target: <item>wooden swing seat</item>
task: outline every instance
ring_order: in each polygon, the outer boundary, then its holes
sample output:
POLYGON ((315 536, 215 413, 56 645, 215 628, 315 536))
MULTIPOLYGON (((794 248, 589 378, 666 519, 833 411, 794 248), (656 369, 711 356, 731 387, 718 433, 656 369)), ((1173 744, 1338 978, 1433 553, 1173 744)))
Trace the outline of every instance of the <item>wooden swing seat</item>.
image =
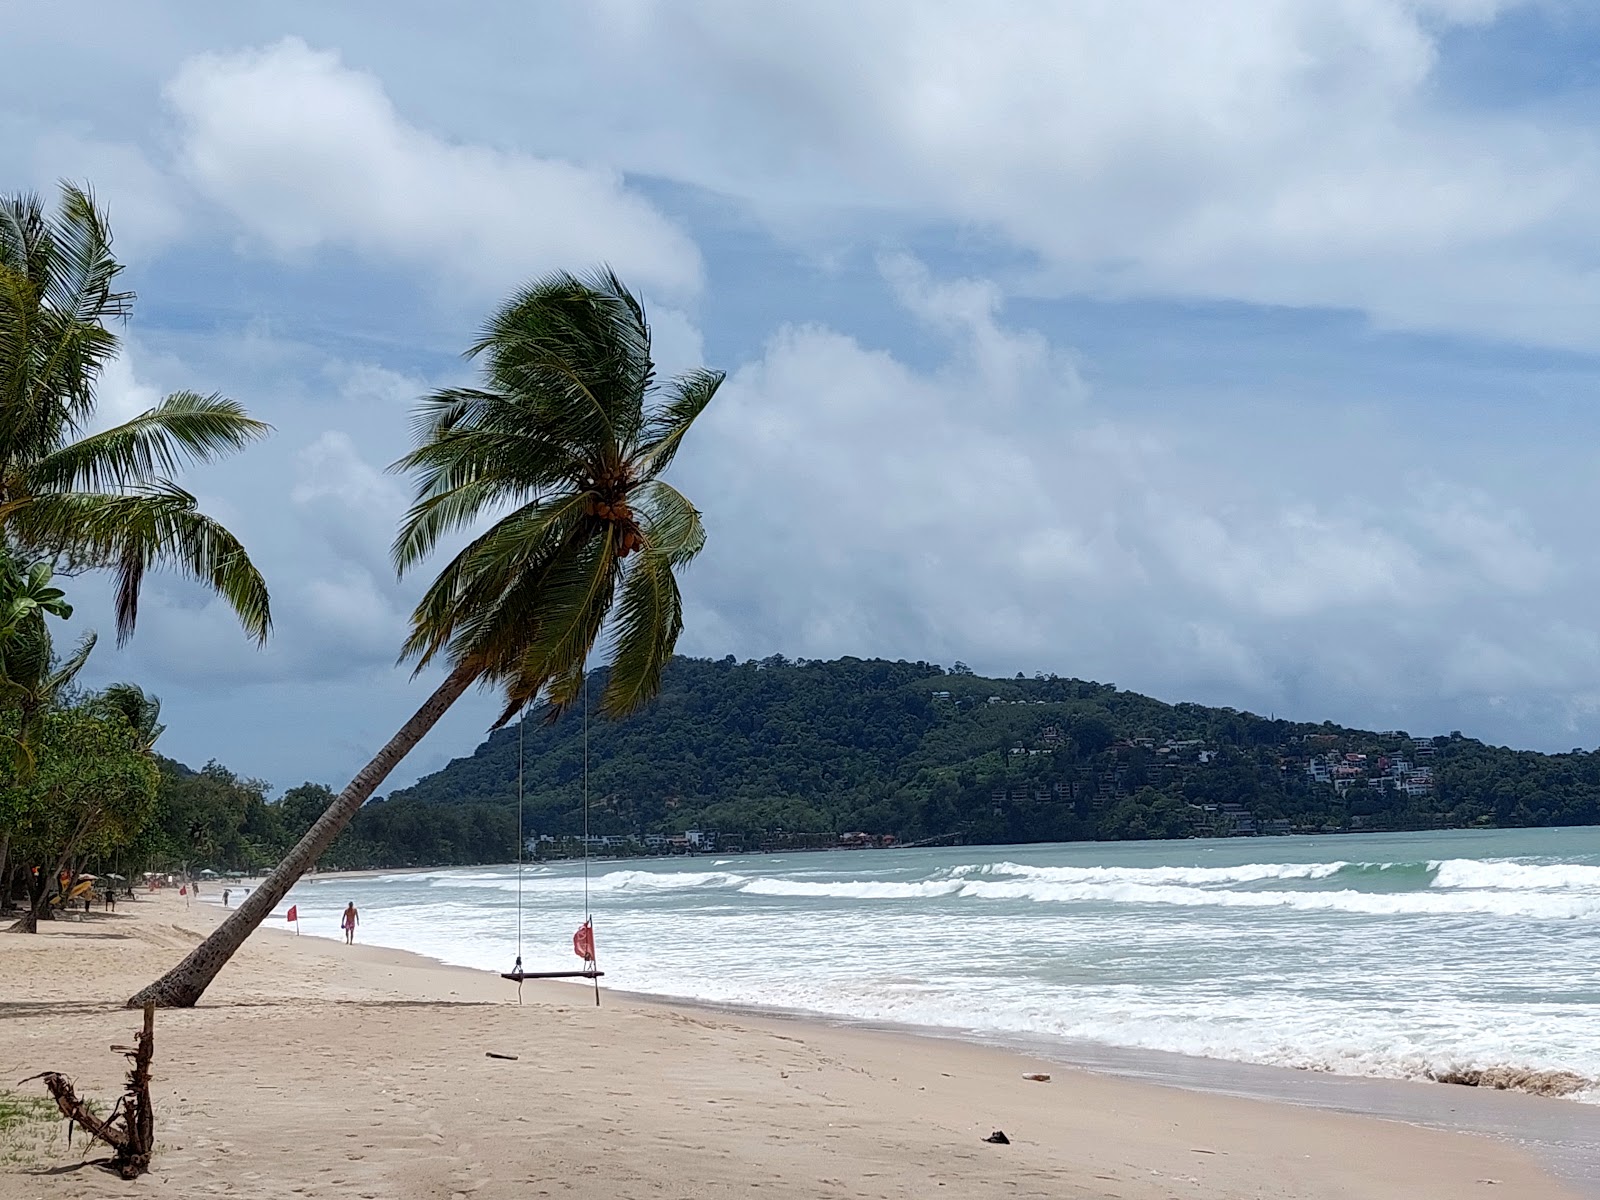
POLYGON ((525 980, 570 978, 595 979, 604 977, 605 973, 600 971, 564 971, 532 972, 516 971, 501 974, 502 978, 519 983, 525 980))

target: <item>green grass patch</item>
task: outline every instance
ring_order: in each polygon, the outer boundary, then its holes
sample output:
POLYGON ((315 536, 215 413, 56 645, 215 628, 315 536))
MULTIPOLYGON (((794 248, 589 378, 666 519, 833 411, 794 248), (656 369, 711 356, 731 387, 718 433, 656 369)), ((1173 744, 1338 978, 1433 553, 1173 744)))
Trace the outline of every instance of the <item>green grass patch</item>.
POLYGON ((46 1096, 29 1096, 0 1089, 0 1137, 19 1131, 36 1124, 48 1124, 60 1119, 60 1114, 54 1101, 46 1096))
POLYGON ((41 1154, 52 1153, 60 1137, 61 1117, 56 1105, 50 1097, 29 1095, 0 1089, 0 1164, 11 1166, 29 1165, 38 1160, 41 1154))

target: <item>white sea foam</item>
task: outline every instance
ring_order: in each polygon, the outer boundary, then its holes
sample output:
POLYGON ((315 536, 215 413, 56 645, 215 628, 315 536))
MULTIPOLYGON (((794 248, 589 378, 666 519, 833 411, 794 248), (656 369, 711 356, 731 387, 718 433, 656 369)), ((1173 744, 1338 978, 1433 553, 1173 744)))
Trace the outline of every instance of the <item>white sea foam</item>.
POLYGON ((914 899, 950 895, 960 892, 966 885, 958 879, 912 882, 847 880, 830 882, 804 880, 756 879, 745 883, 739 890, 744 894, 780 897, 802 897, 856 899, 914 899))
POLYGON ((700 889, 733 887, 746 881, 747 876, 726 872, 699 872, 622 870, 609 872, 591 879, 590 889, 602 891, 620 891, 700 889))
MULTIPOLYGON (((1185 876, 1110 870, 1010 880, 964 877, 908 882, 861 880, 803 880, 700 875, 684 876, 682 883, 630 882, 625 886, 680 887, 735 887, 744 894, 776 897, 872 900, 910 900, 952 896, 963 900, 1244 909, 1285 909, 1384 916, 1475 915, 1561 920, 1600 917, 1600 892, 1551 892, 1477 889, 1370 892, 1358 890, 1230 890, 1207 878, 1205 884, 1162 883, 1151 880, 1185 876)), ((1261 875, 1256 879, 1327 877, 1261 875)))
POLYGON ((1490 916, 1566 920, 1600 916, 1600 894, 1574 895, 1480 891, 1375 893, 1348 889, 1337 891, 1231 891, 1207 888, 1137 883, 1095 884, 1091 883, 995 882, 974 880, 963 885, 960 896, 994 900, 1026 900, 1043 903, 1097 903, 1250 909, 1274 908, 1387 916, 1474 914, 1490 916))
POLYGON ((1600 893, 1600 867, 1580 864, 1562 863, 1530 863, 1502 860, 1451 859, 1431 862, 1429 867, 1435 872, 1433 885, 1440 888, 1527 890, 1579 890, 1600 893))
POLYGON ((1014 876, 1049 881, 1097 883, 1104 882, 1154 884, 1174 883, 1199 886, 1257 882, 1271 880, 1313 880, 1326 878, 1352 865, 1342 861, 1306 864, 1250 864, 1228 867, 1078 867, 1041 867, 1006 861, 997 863, 958 867, 951 872, 957 877, 980 875, 1014 876))

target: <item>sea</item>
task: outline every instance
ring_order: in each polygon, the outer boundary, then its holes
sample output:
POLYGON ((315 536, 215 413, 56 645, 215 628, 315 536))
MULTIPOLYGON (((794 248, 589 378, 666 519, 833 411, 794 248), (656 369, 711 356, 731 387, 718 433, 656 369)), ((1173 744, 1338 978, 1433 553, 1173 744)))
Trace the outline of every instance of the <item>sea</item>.
POLYGON ((304 933, 339 938, 338 915, 349 900, 361 910, 360 939, 483 970, 577 970, 572 933, 590 916, 606 986, 628 992, 895 1027, 1008 1044, 1055 1060, 1138 1077, 1491 1132, 1552 1150, 1569 1178, 1600 1181, 1600 939, 1600 828, 1580 828, 759 854, 469 868, 302 881, 276 913, 296 904, 304 933), (1428 1089, 1386 1083, 1502 1071, 1575 1075, 1579 1088, 1560 1101, 1428 1083, 1428 1089))

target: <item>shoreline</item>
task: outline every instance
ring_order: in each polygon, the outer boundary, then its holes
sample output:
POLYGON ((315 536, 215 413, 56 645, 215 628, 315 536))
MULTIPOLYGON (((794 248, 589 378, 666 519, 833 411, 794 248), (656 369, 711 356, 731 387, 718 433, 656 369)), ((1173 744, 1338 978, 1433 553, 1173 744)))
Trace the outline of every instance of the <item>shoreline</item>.
MULTIPOLYGON (((1496 1138, 1531 1149, 1552 1172, 1600 1200, 1600 1102, 1591 1090, 1586 1099, 1512 1088, 1476 1087, 1413 1076, 1344 1074, 1334 1071, 977 1028, 896 1022, 812 1009, 706 999, 690 994, 619 989, 613 984, 605 992, 640 1004, 682 1008, 737 1018, 769 1020, 993 1048, 1061 1068, 1206 1095, 1224 1096, 1403 1123, 1421 1128, 1496 1138)), ((454 963, 429 953, 392 946, 393 950, 446 969, 497 978, 495 970, 454 963)), ((390 870, 322 875, 325 883, 346 874, 368 877, 398 874, 390 870)), ((337 935, 309 934, 337 944, 337 935)), ((436 871, 443 868, 414 868, 405 873, 436 871)))
MULTIPOLYGON (((1508 1084, 1497 1088, 1491 1081, 1478 1086, 1418 1072, 1406 1073, 1365 1072, 1257 1058, 1235 1057, 1059 1037, 1051 1034, 991 1028, 972 1028, 958 1023, 928 1024, 756 1000, 746 1001, 713 999, 685 991, 629 989, 630 996, 727 1012, 778 1016, 842 1026, 904 1031, 934 1037, 951 1037, 1050 1055, 1057 1061, 1132 1078, 1163 1080, 1202 1090, 1234 1091, 1193 1082, 1197 1072, 1209 1065, 1267 1076, 1363 1081, 1378 1085, 1426 1085, 1462 1093, 1500 1092, 1600 1107, 1600 1078, 1591 1078, 1561 1064, 1531 1066, 1515 1060, 1484 1064, 1478 1069, 1491 1079, 1497 1075, 1508 1084)), ((408 868, 404 872, 383 870, 331 873, 304 879, 299 886, 349 879, 371 879, 403 874, 464 871, 471 868, 408 868)), ((410 950, 440 964, 495 972, 495 968, 449 960, 436 950, 410 950)), ((1296 1094, 1298 1090, 1257 1084, 1243 1093, 1272 1099, 1279 1094, 1296 1094)), ((486 864, 486 870, 512 870, 516 864, 486 864)), ((1397 1106, 1385 1102, 1384 1111, 1397 1106)), ((1342 1102, 1333 1108, 1345 1111, 1342 1102)))
MULTIPOLYGON (((726 1012, 607 990, 603 1008, 554 983, 525 985, 521 1008, 498 976, 411 953, 268 929, 248 942, 196 1010, 170 1010, 157 1019, 163 1141, 151 1194, 178 1196, 236 1176, 238 1195, 279 1195, 245 1178, 295 1143, 294 1172, 312 1171, 315 1194, 360 1195, 382 1176, 377 1194, 419 1198, 462 1191, 458 1174, 428 1182, 404 1165, 418 1156, 449 1159, 479 1182, 469 1195, 527 1195, 530 1124, 580 1140, 538 1140, 537 1156, 587 1194, 749 1195, 923 1195, 945 1183, 954 1195, 1061 1195, 1068 1184, 1136 1199, 1199 1196, 1433 1198, 1497 1194, 1551 1200, 1576 1197, 1509 1144, 1474 1135, 1096 1074, 1027 1049, 963 1041, 926 1031, 834 1026, 817 1017, 726 1012), (425 1117, 412 1112, 414 1087, 430 1089, 425 1117), (596 1169, 584 1146, 603 1140, 605 1169, 596 1169), (991 1128, 1006 1129, 1012 1146, 982 1145, 991 1128), (373 1113, 362 1117, 346 1080, 368 1098, 373 1113), (522 1063, 484 1059, 495 1049, 518 1053, 522 1063), (1055 1075, 1048 1085, 1022 1079, 1039 1070, 1055 1075), (397 1113, 418 1126, 401 1137, 397 1113)), ((3 943, 20 967, 3 986, 30 985, 29 996, 0 995, 9 1033, 0 1064, 17 1078, 51 1066, 69 1070, 96 1096, 114 1090, 122 1061, 101 1047, 125 1036, 130 1014, 114 1005, 223 918, 222 907, 158 896, 128 904, 131 911, 3 943)), ((42 1194, 35 1177, 0 1171, 0 1196, 42 1194)))

